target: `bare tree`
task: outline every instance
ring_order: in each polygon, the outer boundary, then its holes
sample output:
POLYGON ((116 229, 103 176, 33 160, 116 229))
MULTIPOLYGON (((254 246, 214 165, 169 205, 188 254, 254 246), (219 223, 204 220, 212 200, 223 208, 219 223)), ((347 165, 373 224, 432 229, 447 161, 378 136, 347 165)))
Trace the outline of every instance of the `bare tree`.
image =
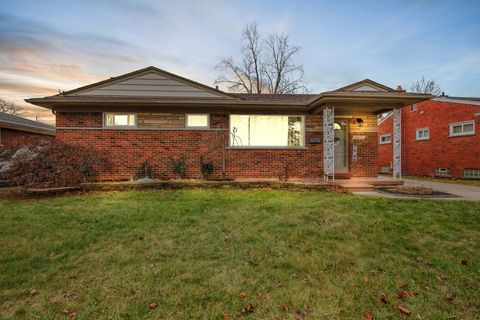
POLYGON ((441 88, 438 83, 434 80, 426 80, 424 76, 422 76, 422 78, 412 84, 411 91, 421 93, 430 94, 435 96, 439 96, 442 92, 441 88))
POLYGON ((216 68, 228 74, 220 77, 216 80, 216 84, 225 84, 233 92, 286 94, 302 91, 306 91, 303 67, 293 63, 294 56, 299 52, 300 47, 290 45, 288 35, 272 33, 263 40, 258 30, 256 22, 246 25, 242 32, 242 40, 244 44, 241 50, 242 59, 240 63, 230 57, 226 58, 222 58, 216 68))
POLYGON ((20 106, 12 102, 6 100, 2 98, 0 98, 0 112, 2 113, 6 113, 14 115, 17 115, 23 113, 23 107, 20 106))

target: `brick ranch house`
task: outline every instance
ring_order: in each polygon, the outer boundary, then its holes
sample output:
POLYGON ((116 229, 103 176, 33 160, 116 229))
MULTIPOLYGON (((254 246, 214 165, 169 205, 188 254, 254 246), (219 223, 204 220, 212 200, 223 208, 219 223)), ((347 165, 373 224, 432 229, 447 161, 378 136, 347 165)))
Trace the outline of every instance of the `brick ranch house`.
MULTIPOLYGON (((472 98, 442 96, 431 100, 414 104, 401 110, 402 124, 402 172, 407 175, 456 178, 480 179, 480 98, 472 98)), ((392 152, 393 117, 389 115, 380 121, 378 126, 379 136, 378 159, 378 171, 384 173, 391 172, 392 152)))
POLYGON ((42 123, 30 120, 14 115, 4 113, 0 113, 0 151, 21 146, 30 141, 37 139, 53 139, 55 135, 55 127, 42 123))
POLYGON ((319 94, 295 94, 283 95, 261 94, 229 94, 154 67, 148 67, 133 72, 49 97, 26 99, 30 103, 51 109, 56 115, 56 139, 71 144, 77 144, 97 149, 108 155, 112 162, 110 172, 102 172, 100 180, 114 180, 131 179, 144 160, 148 160, 156 178, 165 179, 175 178, 172 162, 184 157, 187 164, 187 177, 199 178, 200 156, 214 164, 213 179, 242 178, 325 178, 359 176, 377 176, 377 114, 429 99, 429 95, 410 93, 393 89, 370 80, 364 80, 336 90, 319 94))

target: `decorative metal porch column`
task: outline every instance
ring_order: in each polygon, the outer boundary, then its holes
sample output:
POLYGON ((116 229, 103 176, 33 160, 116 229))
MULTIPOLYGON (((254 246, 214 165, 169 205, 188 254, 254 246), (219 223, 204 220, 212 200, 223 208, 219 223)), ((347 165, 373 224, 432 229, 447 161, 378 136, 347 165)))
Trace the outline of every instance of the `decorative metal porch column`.
POLYGON ((330 176, 334 181, 334 108, 327 108, 327 107, 323 109, 323 151, 324 173, 324 180, 328 181, 330 176))
POLYGON ((393 169, 393 179, 401 179, 401 109, 394 109, 393 112, 393 169))

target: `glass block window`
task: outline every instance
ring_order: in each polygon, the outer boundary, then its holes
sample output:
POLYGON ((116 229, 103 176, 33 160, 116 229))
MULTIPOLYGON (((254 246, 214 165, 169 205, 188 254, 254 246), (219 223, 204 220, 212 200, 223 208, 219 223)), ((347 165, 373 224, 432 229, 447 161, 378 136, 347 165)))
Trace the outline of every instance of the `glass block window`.
POLYGON ((441 177, 449 177, 451 176, 450 169, 448 168, 436 168, 435 171, 435 175, 441 177))
POLYGON ((465 178, 476 179, 480 179, 480 169, 464 169, 464 176, 465 178))

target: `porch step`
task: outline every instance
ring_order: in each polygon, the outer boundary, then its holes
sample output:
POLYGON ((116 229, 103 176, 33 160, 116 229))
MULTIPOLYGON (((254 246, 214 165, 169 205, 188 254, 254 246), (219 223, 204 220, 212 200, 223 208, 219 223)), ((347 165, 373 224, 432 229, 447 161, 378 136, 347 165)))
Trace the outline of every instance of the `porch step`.
POLYGON ((374 190, 374 186, 372 184, 360 183, 346 183, 344 184, 338 184, 338 186, 341 190, 346 191, 353 191, 351 192, 360 191, 372 191, 374 190))

